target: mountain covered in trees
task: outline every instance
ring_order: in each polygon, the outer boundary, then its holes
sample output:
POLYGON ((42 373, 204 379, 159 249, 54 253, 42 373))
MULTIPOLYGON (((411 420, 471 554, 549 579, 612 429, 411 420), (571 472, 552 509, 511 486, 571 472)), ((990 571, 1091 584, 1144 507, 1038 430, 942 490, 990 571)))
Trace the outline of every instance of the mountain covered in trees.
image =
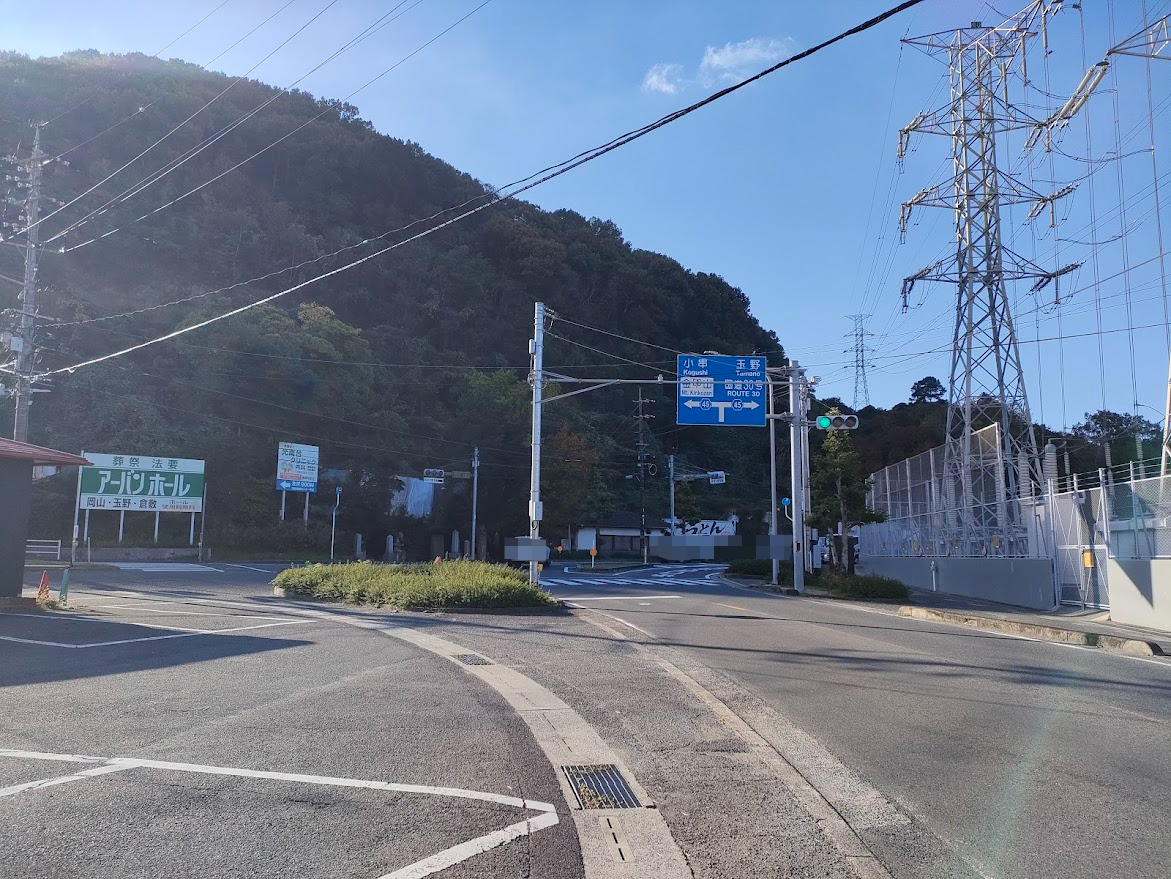
MULTIPOLYGON (((480 528, 495 538, 526 532, 529 443, 528 345, 536 300, 555 314, 546 350, 546 367, 565 376, 644 378, 673 374, 674 352, 760 353, 774 366, 784 362, 782 344, 752 316, 746 295, 715 275, 688 271, 670 257, 633 248, 613 222, 509 199, 417 240, 406 240, 493 196, 494 190, 403 139, 379 133, 350 105, 211 73, 188 63, 83 51, 47 60, 0 52, 0 152, 28 159, 35 122, 43 122, 40 148, 53 161, 44 166, 39 287, 39 368, 50 371, 123 349, 286 290, 396 243, 403 245, 226 320, 106 362, 51 377, 32 408, 30 441, 62 449, 168 455, 207 459, 208 543, 288 549, 311 544, 328 521, 332 495, 315 497, 308 537, 295 517, 280 525, 274 481, 276 446, 282 440, 320 445, 327 478, 347 486, 339 523, 377 547, 387 532, 466 529, 469 502, 465 483, 448 485, 433 520, 420 525, 388 511, 397 476, 421 476, 423 468, 468 469, 473 447, 481 449, 480 528)), ((679 486, 679 512, 692 518, 738 512, 750 528, 760 529, 769 490, 765 431, 676 428, 672 385, 643 387, 645 418, 638 418, 637 385, 617 385, 546 405, 543 456, 548 534, 639 504, 638 453, 642 443, 649 463, 644 488, 648 511, 666 514, 666 456, 673 453, 690 470, 726 469, 728 484, 679 486)), ((941 442, 945 407, 931 396, 889 411, 867 408, 856 443, 866 472, 941 442)), ((35 532, 49 536, 68 532, 73 486, 59 478, 38 483, 35 532)), ((19 228, 22 191, 9 162, 3 220, 19 228)), ((23 238, 0 247, 0 276, 22 277, 23 238)), ((19 285, 0 279, 0 308, 17 308, 19 285)), ((128 533, 142 537, 154 525, 130 516, 128 533)), ((113 522, 93 522, 98 539, 109 539, 113 522)), ((11 406, 0 411, 0 430, 11 433, 11 406)), ((170 538, 185 536, 186 523, 169 522, 170 538)))

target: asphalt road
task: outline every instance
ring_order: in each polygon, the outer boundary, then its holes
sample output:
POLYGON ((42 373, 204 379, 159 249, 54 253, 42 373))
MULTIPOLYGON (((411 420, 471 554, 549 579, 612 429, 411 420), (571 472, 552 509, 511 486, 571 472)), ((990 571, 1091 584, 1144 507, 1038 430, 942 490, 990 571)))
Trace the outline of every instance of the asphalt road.
POLYGON ((213 566, 73 573, 71 611, 47 616, 0 614, 0 823, 0 876, 124 879, 146 875, 240 877, 246 876, 387 877, 448 851, 455 862, 442 876, 580 877, 582 870, 577 838, 552 768, 523 723, 496 693, 469 680, 456 664, 380 634, 329 621, 292 616, 261 600, 274 569, 264 566, 213 566), (544 813, 541 803, 553 805, 561 821, 484 852, 466 844, 544 813))
MULTIPOLYGON (((712 581, 712 567, 689 570, 665 567, 613 575, 551 573, 543 582, 557 596, 651 634, 658 643, 679 648, 743 686, 824 746, 843 763, 918 819, 984 876, 1029 879, 1119 876, 1165 879, 1171 872, 1171 760, 1167 755, 1171 713, 1171 661, 1146 660, 900 618, 876 608, 826 600, 776 596, 712 581)), ((891 866, 900 856, 873 837, 866 842, 891 866)))

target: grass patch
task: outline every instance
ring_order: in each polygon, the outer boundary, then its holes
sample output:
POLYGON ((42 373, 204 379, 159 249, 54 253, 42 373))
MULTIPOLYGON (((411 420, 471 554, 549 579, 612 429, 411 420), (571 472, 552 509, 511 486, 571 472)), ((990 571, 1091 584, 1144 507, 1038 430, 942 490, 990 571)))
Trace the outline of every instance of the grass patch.
POLYGON ((554 607, 558 603, 550 594, 529 584, 525 574, 507 566, 467 560, 453 560, 444 562, 407 565, 385 565, 366 561, 332 565, 314 564, 282 571, 273 581, 274 585, 292 593, 322 600, 429 611, 464 608, 531 608, 554 607))
POLYGON ((909 595, 907 587, 899 581, 889 578, 876 575, 858 574, 851 576, 832 570, 823 570, 812 583, 816 588, 823 589, 839 597, 863 600, 875 600, 908 601, 909 595))
MULTIPOLYGON (((772 561, 768 559, 745 558, 732 560, 729 564, 725 572, 730 575, 771 578, 772 568, 772 561)), ((787 579, 791 584, 792 578, 792 563, 782 561, 779 565, 779 580, 784 583, 787 579)))

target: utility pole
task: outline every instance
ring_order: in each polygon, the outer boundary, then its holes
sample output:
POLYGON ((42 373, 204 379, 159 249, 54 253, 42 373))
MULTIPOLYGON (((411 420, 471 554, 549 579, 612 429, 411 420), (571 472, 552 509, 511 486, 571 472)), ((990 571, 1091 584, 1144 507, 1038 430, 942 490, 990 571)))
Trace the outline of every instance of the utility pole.
POLYGON ((806 427, 804 415, 804 374, 796 359, 789 359, 789 368, 791 464, 794 590, 804 592, 805 560, 805 533, 804 518, 806 501, 804 456, 806 427))
POLYGON ((473 480, 472 489, 472 506, 471 529, 470 537, 471 541, 471 557, 474 561, 477 556, 477 519, 478 497, 478 486, 479 456, 478 447, 476 447, 473 454, 472 465, 473 480))
POLYGON ((37 316, 36 295, 37 247, 39 240, 39 207, 42 164, 40 147, 41 125, 36 124, 31 159, 29 163, 29 191, 25 211, 26 237, 24 275, 18 336, 20 348, 17 352, 14 426, 13 439, 27 443, 29 411, 33 389, 33 373, 35 362, 35 333, 37 316))
MULTIPOLYGON (((640 546, 644 565, 648 562, 648 546, 646 522, 645 497, 645 480, 650 464, 647 459, 648 455, 648 445, 645 434, 646 421, 654 415, 644 414, 644 404, 656 402, 643 397, 641 385, 638 390, 637 411, 639 437, 638 442, 638 471, 640 506, 640 546)), ((673 489, 672 491, 672 508, 673 506, 673 489)))
MULTIPOLYGON (((529 378, 533 390, 532 405, 531 472, 529 508, 530 528, 530 538, 536 541, 540 536, 540 522, 544 515, 540 496, 541 428, 543 381, 543 350, 546 316, 545 305, 538 301, 535 305, 533 338, 530 342, 531 370, 529 378)), ((532 559, 529 564, 529 583, 537 584, 539 580, 538 562, 532 559)))
POLYGON ((854 322, 853 339, 853 347, 855 368, 853 406, 855 410, 870 405, 866 372, 867 366, 865 341, 866 337, 871 335, 865 328, 865 322, 871 315, 856 314, 847 316, 854 322))

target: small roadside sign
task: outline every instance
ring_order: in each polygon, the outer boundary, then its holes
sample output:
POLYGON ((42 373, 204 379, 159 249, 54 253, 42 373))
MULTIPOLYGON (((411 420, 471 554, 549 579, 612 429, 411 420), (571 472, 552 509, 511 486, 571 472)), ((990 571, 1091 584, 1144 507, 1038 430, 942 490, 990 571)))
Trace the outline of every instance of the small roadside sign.
POLYGON ((278 446, 278 457, 275 489, 280 491, 316 493, 318 485, 319 459, 319 446, 281 442, 278 446))
POLYGON ((726 475, 725 471, 710 471, 708 474, 708 478, 709 484, 713 485, 726 484, 726 475))

